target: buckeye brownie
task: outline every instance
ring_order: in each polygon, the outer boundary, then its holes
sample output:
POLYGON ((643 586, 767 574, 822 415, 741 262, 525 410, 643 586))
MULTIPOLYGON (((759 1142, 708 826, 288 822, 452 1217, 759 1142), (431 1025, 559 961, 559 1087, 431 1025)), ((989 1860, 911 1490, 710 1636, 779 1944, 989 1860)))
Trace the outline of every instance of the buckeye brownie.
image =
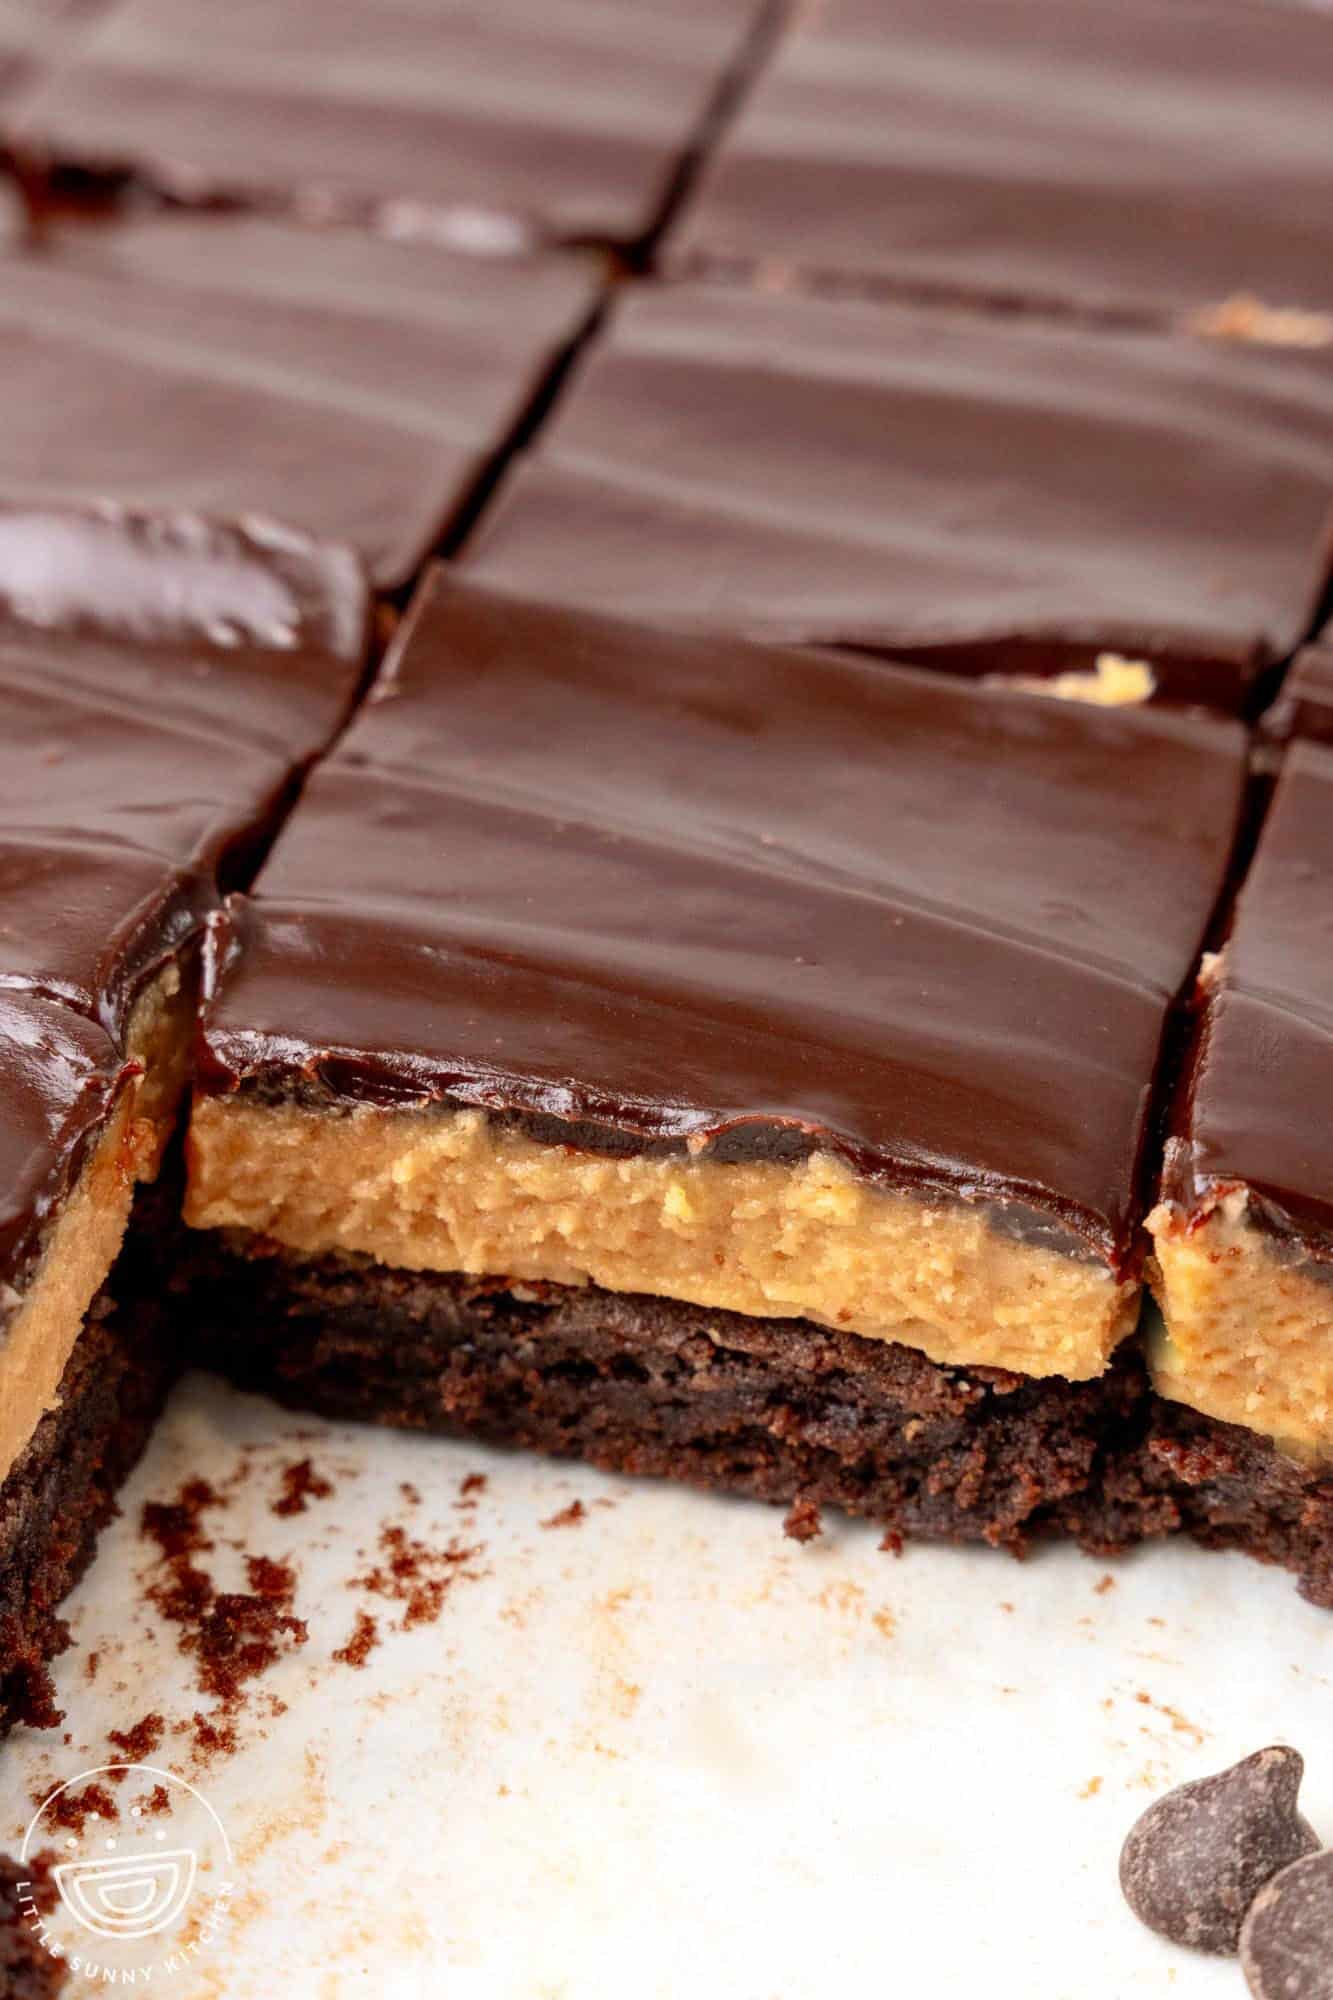
POLYGON ((1276 666, 1312 633, 1330 578, 1333 526, 1333 353, 1280 353, 1210 341, 683 284, 633 288, 584 359, 532 453, 518 460, 464 557, 478 581, 678 627, 865 649, 965 673, 1052 677, 1072 673, 1099 692, 1164 695, 1238 709, 1264 700, 1276 666))
POLYGON ((0 256, 0 321, 6 360, 0 380, 0 496, 24 502, 114 500, 156 511, 197 510, 224 520, 261 517, 359 552, 382 590, 404 586, 462 516, 593 309, 598 281, 590 263, 567 257, 480 258, 382 241, 352 229, 316 229, 259 217, 126 213, 113 225, 72 224, 48 232, 40 245, 0 256))
POLYGON ((593 240, 634 247, 652 236, 745 68, 753 40, 770 8, 755 0, 630 0, 590 6, 581 0, 430 0, 228 0, 119 0, 86 38, 15 105, 9 130, 29 155, 54 167, 128 173, 182 200, 228 200, 369 222, 389 231, 509 247, 536 239, 593 240))
POLYGON ((488 593, 437 570, 424 585, 368 707, 312 780, 255 887, 210 926, 204 1032, 189 1134, 183 1283, 204 1354, 244 1382, 340 1413, 482 1436, 780 1499, 835 1502, 905 1532, 1003 1540, 1059 1530, 1101 1549, 1179 1527, 1292 1564, 1316 1596, 1332 1589, 1333 1519, 1316 1513, 1308 1475, 1255 1426, 1225 1424, 1152 1394, 1133 1335, 1166 1055, 1241 821, 1247 746, 1238 724, 1164 708, 1097 709, 854 659, 666 632, 488 593))
MULTIPOLYGON (((341 725, 365 671, 370 593, 355 555, 274 530, 102 510, 0 511, 0 694, 7 725, 0 751, 0 1593, 0 1725, 46 1712, 44 1659, 64 1638, 56 1606, 83 1564, 154 1411, 172 1361, 157 1298, 165 1292, 156 1254, 118 1260, 137 1188, 155 1183, 187 1077, 194 1028, 200 929, 227 889, 249 877, 304 771, 341 725), (154 1284, 132 1282, 148 1257, 154 1284)), ((146 1196, 163 1253, 171 1235, 171 1191, 146 1196)))
POLYGON ((1161 1393, 1279 1438, 1291 1454, 1329 1467, 1333 1457, 1333 1133, 1327 1111, 1333 1024, 1333 747, 1298 739, 1286 750, 1269 811, 1222 952, 1205 963, 1192 1057, 1167 1145, 1161 1200, 1151 1218, 1164 1329, 1152 1358, 1161 1393))
POLYGON ((1153 323, 1182 320, 1277 343, 1333 342, 1333 228, 1328 201, 1327 105, 1333 93, 1333 19, 1316 8, 1225 0, 1035 0, 1016 16, 986 0, 829 0, 795 10, 790 30, 711 157, 698 196, 669 247, 678 259, 777 284, 855 286, 1153 323))

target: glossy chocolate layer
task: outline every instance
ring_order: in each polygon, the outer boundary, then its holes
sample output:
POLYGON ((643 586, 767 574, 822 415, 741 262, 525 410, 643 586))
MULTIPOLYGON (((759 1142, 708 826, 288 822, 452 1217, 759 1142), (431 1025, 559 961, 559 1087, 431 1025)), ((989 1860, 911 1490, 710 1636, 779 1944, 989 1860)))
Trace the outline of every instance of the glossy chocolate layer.
POLYGON ((332 1093, 387 1103, 442 1099, 539 1120, 541 1135, 586 1143, 598 1133, 786 1156, 815 1142, 843 1152, 861 1171, 1051 1218, 1120 1270, 1131 1261, 1140 1161, 1163 1027, 1220 887, 1241 797, 1245 742, 1238 726, 1159 711, 1106 712, 841 658, 662 633, 475 590, 438 570, 424 587, 376 697, 310 784, 213 968, 205 1087, 332 1093))
POLYGON ((268 829, 296 774, 335 733, 360 679, 367 641, 368 592, 354 556, 191 519, 147 520, 117 514, 0 512, 0 704, 7 720, 0 746, 0 983, 42 991, 122 1034, 129 1004, 146 976, 196 928, 268 829))
POLYGON ((0 1281, 10 1284, 75 1175, 87 1142, 125 1081, 129 1011, 148 978, 192 936, 266 839, 296 777, 341 724, 364 670, 370 593, 355 556, 273 531, 116 513, 0 510, 0 1055, 0 1281))
POLYGON ((351 230, 319 230, 266 220, 171 214, 61 230, 40 251, 0 256, 0 497, 23 502, 113 500, 157 512, 198 511, 221 519, 265 518, 316 539, 354 546, 384 588, 403 584, 436 545, 591 305, 595 278, 578 260, 477 258, 381 241, 351 230))
POLYGON ((1333 355, 1265 352, 1214 342, 682 285, 634 289, 570 386, 531 459, 520 460, 466 555, 474 575, 490 584, 676 625, 730 628, 751 637, 860 646, 966 671, 1044 671, 1089 664, 1103 649, 1152 661, 1167 692, 1239 707, 1265 659, 1295 647, 1310 626, 1333 551, 1333 355))
POLYGON ((15 122, 22 141, 58 163, 136 171, 177 196, 272 201, 312 212, 375 218, 388 226, 507 243, 538 235, 635 243, 651 233, 760 12, 758 0, 495 0, 241 0, 120 0, 73 57, 24 99, 15 122))
POLYGON ((1208 308, 1237 295, 1333 314, 1333 242, 1328 119, 1333 93, 1333 17, 1315 8, 1228 0, 1029 0, 1017 11, 983 0, 825 0, 795 9, 794 25, 711 161, 700 194, 671 245, 678 258, 762 264, 796 282, 827 279, 1159 318, 1208 308))
POLYGON ((0 989, 0 1333, 41 1249, 44 1235, 121 1092, 136 1073, 99 1026, 40 994, 0 989))
POLYGON ((1166 1193, 1188 1209, 1235 1184, 1250 1188, 1257 1197, 1256 1219, 1320 1239, 1324 1254, 1333 1253, 1333 1121, 1328 1112, 1333 1062, 1333 748, 1298 740, 1287 750, 1278 784, 1238 905, 1219 980, 1207 1006, 1166 1175, 1166 1193))

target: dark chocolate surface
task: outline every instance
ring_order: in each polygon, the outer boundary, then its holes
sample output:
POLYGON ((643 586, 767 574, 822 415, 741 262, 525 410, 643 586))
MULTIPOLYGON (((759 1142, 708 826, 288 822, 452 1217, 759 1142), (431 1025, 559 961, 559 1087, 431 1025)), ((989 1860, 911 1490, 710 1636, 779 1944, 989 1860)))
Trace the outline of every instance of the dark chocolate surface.
POLYGON ((1333 311, 1333 245, 1328 108, 1333 96, 1333 17, 1315 8, 1222 0, 1028 0, 1016 11, 987 0, 823 0, 796 9, 792 28, 715 154, 696 202, 670 245, 679 257, 761 262, 789 273, 1140 315, 1187 314, 1236 295, 1256 295, 1267 304, 1333 311))
POLYGON ((275 531, 210 524, 193 517, 151 519, 114 512, 0 510, 0 968, 0 1280, 15 1285, 125 1078, 125 1036, 130 1008, 144 980, 200 927, 247 860, 255 860, 296 777, 339 727, 364 671, 370 594, 356 557, 275 531))
POLYGON ((221 519, 266 519, 317 539, 354 546, 383 588, 403 585, 435 546, 591 305, 595 277, 579 260, 554 256, 525 260, 466 257, 427 246, 392 244, 352 230, 321 230, 264 219, 166 214, 61 229, 41 251, 0 256, 0 496, 25 503, 112 500, 155 511, 198 511, 221 519))
POLYGON ((1258 1198, 1258 1219, 1314 1236, 1325 1255, 1333 1245, 1333 1119, 1329 1109, 1333 1067, 1333 748, 1299 741, 1289 747, 1256 854, 1238 902, 1221 978, 1208 1004, 1166 1176, 1166 1192, 1187 1207, 1235 1184, 1248 1186, 1258 1198))
POLYGON ((574 379, 532 457, 519 461, 466 557, 484 582, 672 624, 727 627, 752 637, 868 647, 972 671, 999 670, 1086 664, 1104 648, 1153 661, 1181 695, 1239 706, 1264 659, 1304 638, 1329 572, 1333 499, 1333 353, 1276 353, 1227 343, 685 285, 634 288, 574 379))
POLYGON ((44 1234, 120 1094, 137 1071, 125 1063, 103 1028, 37 993, 0 989, 0 1332, 43 1244, 44 1234))
POLYGON ((714 100, 743 52, 761 0, 485 0, 226 0, 121 0, 74 54, 21 101, 14 121, 22 141, 58 163, 135 170, 176 196, 269 200, 311 212, 373 218, 389 226, 511 244, 533 236, 637 242, 652 233, 679 171, 705 134, 714 100))
POLYGON ((367 640, 368 593, 354 556, 191 519, 152 520, 108 514, 0 512, 0 700, 7 722, 0 748, 0 982, 63 1000, 119 1037, 136 988, 203 920, 243 854, 262 838, 298 771, 329 741, 347 710, 361 675, 367 640))
POLYGON ((437 570, 424 588, 376 698, 311 782, 236 926, 245 950, 225 968, 206 1029, 208 1087, 303 1088, 313 1078, 357 1098, 450 1101, 616 1128, 648 1142, 750 1133, 759 1147, 813 1131, 870 1174, 1038 1208, 1119 1266, 1131 1259, 1139 1160, 1165 1016, 1189 969, 1222 878, 1240 800, 1245 739, 1237 725, 1161 711, 1103 712, 865 662, 650 631, 475 590, 437 570))

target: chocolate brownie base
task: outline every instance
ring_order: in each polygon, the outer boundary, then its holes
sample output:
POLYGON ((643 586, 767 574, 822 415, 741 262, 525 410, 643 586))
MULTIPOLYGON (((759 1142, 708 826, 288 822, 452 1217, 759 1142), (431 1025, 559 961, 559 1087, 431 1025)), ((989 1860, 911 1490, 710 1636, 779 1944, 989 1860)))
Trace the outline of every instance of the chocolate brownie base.
POLYGON ((59 1607, 90 1562, 99 1533, 116 1512, 116 1492, 137 1461, 159 1412, 173 1371, 175 1348, 164 1311, 154 1296, 162 1281, 158 1263, 164 1222, 171 1239, 170 1196, 161 1184, 142 1192, 125 1251, 93 1305, 60 1384, 60 1406, 46 1416, 0 1488, 0 1737, 17 1723, 48 1727, 60 1721, 47 1666, 71 1641, 59 1607))
POLYGON ((611 1471, 662 1476, 793 1506, 792 1527, 810 1529, 825 1504, 883 1524, 889 1536, 988 1542, 1021 1554, 1032 1540, 1063 1534, 1101 1556, 1160 1535, 1183 1531, 1209 1546, 1237 1548, 1294 1571, 1307 1597, 1333 1608, 1333 1481, 1295 1465, 1254 1434, 1198 1416, 1153 1394, 1137 1350, 1124 1348, 1104 1377, 1084 1384, 938 1365, 908 1348, 829 1331, 806 1321, 752 1318, 639 1295, 391 1270, 351 1256, 298 1262, 259 1238, 201 1233, 188 1239, 177 1283, 188 1288, 196 1356, 240 1384, 337 1417, 462 1435, 579 1459, 611 1471))

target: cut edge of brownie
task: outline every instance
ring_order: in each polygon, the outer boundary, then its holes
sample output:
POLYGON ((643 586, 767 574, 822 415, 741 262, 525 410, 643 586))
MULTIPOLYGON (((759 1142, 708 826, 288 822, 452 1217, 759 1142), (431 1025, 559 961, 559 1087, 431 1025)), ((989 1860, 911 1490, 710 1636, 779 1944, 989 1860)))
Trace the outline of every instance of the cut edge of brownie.
POLYGON ((1126 1343, 1103 1378, 1081 1383, 936 1364, 914 1350, 787 1319, 755 1318, 642 1295, 391 1269, 352 1255, 299 1260, 261 1237, 188 1231, 174 1286, 186 1298, 197 1341, 194 1358, 240 1385, 333 1417, 462 1436, 579 1460, 613 1473, 655 1476, 789 1506, 793 1531, 811 1533, 824 1506, 881 1524, 890 1547, 910 1538, 989 1543, 1021 1555, 1032 1543, 1063 1534, 1091 1554, 1112 1555, 1146 1540, 1180 1532, 1209 1547, 1237 1549, 1294 1572, 1307 1599, 1333 1609, 1333 1474, 1299 1466, 1261 1438, 1154 1395, 1137 1343, 1126 1343))
POLYGON ((176 1237, 171 1202, 179 1199, 179 1177, 169 1172, 160 1183, 140 1190, 125 1250, 92 1305, 61 1380, 59 1405, 45 1416, 0 1487, 0 1737, 17 1724, 48 1728, 61 1720, 48 1664, 72 1643, 60 1606, 90 1564, 101 1532, 117 1511, 116 1495, 147 1444, 176 1369, 177 1346, 161 1296, 163 1245, 176 1237))

